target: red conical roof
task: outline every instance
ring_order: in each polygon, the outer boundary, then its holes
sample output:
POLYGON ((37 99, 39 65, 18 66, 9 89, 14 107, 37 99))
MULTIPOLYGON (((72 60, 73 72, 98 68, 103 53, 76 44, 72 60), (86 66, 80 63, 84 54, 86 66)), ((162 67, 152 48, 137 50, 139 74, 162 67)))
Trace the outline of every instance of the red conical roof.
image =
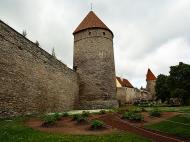
POLYGON ((91 28, 100 28, 109 30, 112 34, 113 34, 111 30, 99 19, 93 11, 90 11, 88 14, 79 25, 75 30, 73 33, 74 34, 80 31, 91 28))
POLYGON ((156 80, 156 77, 155 76, 149 68, 146 76, 146 80, 148 81, 152 80, 156 80))

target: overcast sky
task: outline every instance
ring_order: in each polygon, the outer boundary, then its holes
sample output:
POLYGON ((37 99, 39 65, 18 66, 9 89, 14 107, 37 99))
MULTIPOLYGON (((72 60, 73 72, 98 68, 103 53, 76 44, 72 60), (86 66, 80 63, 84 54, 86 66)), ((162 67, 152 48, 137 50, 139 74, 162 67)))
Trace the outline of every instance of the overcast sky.
POLYGON ((53 47, 55 48, 56 56, 64 63, 72 68, 73 56, 73 37, 72 33, 79 24, 88 13, 90 9, 90 3, 93 2, 93 10, 97 15, 114 33, 114 48, 116 71, 117 76, 120 76, 128 79, 136 87, 145 86, 146 82, 145 80, 147 69, 150 68, 155 75, 164 74, 168 74, 170 66, 178 64, 178 62, 184 62, 190 64, 190 0, 111 0, 0 0, 0 19, 2 20, 21 33, 24 29, 28 32, 27 37, 34 42, 38 40, 43 49, 50 53, 53 47))

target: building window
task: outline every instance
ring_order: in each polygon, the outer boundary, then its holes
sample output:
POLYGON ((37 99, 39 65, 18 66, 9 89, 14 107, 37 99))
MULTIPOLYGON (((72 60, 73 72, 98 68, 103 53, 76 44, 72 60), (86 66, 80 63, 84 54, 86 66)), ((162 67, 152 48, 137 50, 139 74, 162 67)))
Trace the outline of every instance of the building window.
POLYGON ((89 32, 89 35, 91 35, 91 32, 89 32))
POLYGON ((103 32, 104 37, 105 36, 105 32, 103 32))

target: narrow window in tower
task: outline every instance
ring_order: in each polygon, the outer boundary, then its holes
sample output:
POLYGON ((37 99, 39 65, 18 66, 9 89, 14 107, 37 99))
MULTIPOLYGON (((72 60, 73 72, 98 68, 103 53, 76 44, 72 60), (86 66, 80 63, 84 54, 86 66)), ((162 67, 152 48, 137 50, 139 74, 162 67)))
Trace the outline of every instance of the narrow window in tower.
POLYGON ((73 69, 75 71, 77 71, 77 66, 74 66, 73 69))
POLYGON ((104 37, 105 36, 105 32, 103 32, 104 37))
POLYGON ((89 35, 91 35, 91 32, 89 32, 89 35))

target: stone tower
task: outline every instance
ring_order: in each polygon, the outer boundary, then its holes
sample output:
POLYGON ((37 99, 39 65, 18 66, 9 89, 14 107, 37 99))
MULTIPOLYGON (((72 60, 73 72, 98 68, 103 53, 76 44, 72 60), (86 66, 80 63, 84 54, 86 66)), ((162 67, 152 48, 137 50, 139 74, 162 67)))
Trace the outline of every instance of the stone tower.
POLYGON ((152 94, 152 99, 156 98, 155 97, 155 92, 156 78, 155 76, 149 68, 147 72, 146 79, 147 82, 146 89, 149 93, 150 91, 151 96, 152 94))
POLYGON ((74 53, 73 68, 79 75, 80 82, 79 89, 79 109, 93 109, 110 108, 114 108, 118 107, 118 103, 116 99, 116 95, 115 72, 114 58, 113 45, 113 34, 111 30, 99 19, 93 11, 90 11, 84 19, 79 25, 73 33, 74 37, 74 53))

